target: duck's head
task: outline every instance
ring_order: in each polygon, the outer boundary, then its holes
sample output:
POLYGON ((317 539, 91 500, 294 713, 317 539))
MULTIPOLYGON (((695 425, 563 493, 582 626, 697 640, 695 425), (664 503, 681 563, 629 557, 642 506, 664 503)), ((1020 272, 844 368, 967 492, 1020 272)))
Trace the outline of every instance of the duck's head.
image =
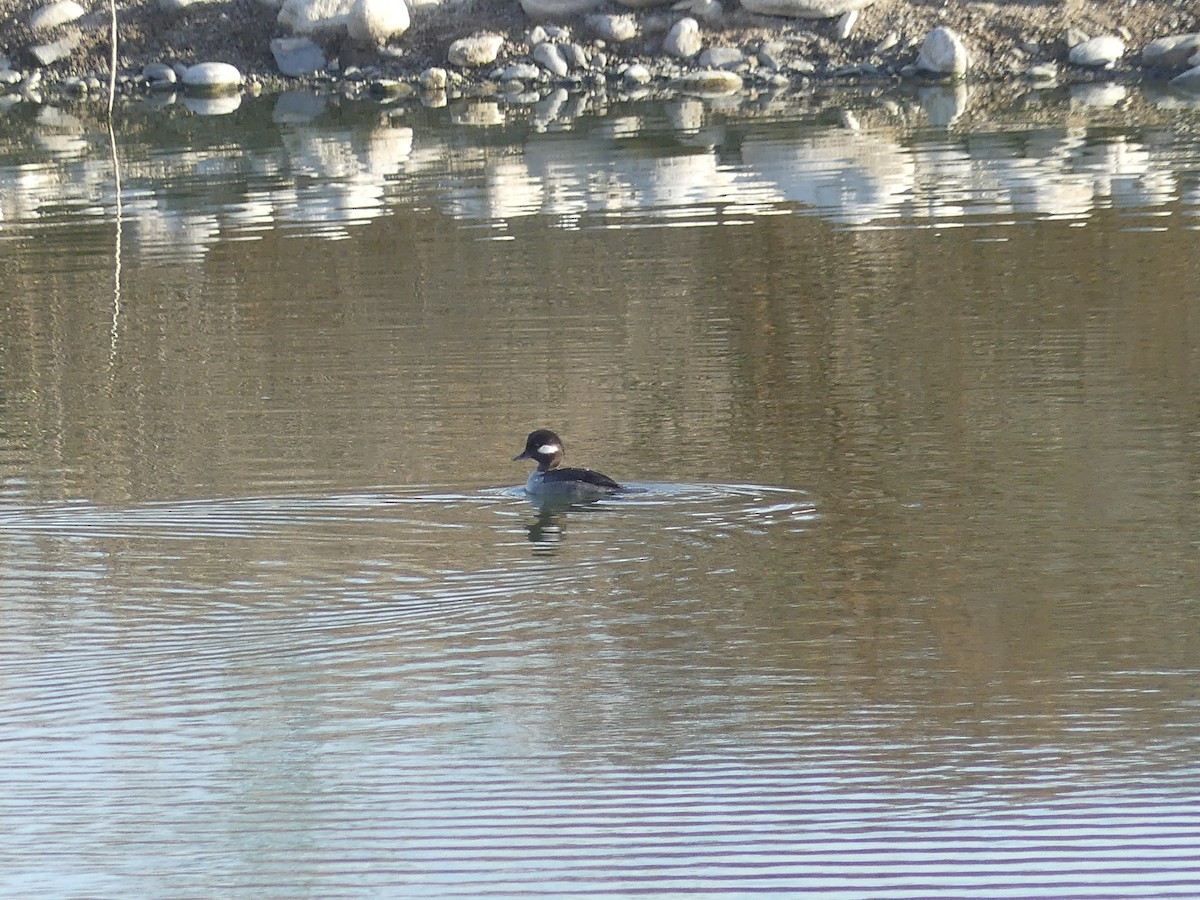
POLYGON ((539 429, 529 433, 523 452, 514 457, 514 461, 525 459, 531 459, 536 461, 540 470, 547 471, 561 465, 565 449, 562 441, 555 433, 547 429, 539 429))

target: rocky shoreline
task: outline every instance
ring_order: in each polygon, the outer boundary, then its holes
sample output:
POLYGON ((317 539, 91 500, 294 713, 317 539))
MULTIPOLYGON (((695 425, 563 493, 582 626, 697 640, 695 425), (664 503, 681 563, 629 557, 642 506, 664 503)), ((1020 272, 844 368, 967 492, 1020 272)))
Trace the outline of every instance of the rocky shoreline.
MULTIPOLYGON (((1200 11, 1190 2, 1147 0, 1131 6, 1125 3, 930 4, 907 0, 746 0, 686 0, 655 5, 648 0, 622 0, 626 5, 596 5, 595 0, 446 0, 408 8, 402 0, 200 0, 136 0, 118 5, 118 86, 123 95, 178 89, 206 94, 245 90, 254 93, 300 87, 389 96, 453 97, 458 94, 524 94, 552 88, 626 91, 666 87, 704 96, 793 89, 814 83, 893 83, 904 81, 1020 82, 1044 87, 1074 82, 1167 79, 1182 91, 1200 94, 1200 11)), ((0 0, 0 95, 6 106, 52 93, 102 97, 108 88, 110 7, 85 8, 76 0, 0 0)))

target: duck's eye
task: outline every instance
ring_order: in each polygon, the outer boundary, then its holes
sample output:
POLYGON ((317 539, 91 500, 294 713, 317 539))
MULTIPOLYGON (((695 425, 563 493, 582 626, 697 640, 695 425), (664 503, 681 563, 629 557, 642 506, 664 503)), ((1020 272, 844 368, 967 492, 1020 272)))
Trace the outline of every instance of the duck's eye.
POLYGON ((560 451, 561 448, 556 444, 550 443, 538 447, 538 453, 547 456, 552 455, 560 451))

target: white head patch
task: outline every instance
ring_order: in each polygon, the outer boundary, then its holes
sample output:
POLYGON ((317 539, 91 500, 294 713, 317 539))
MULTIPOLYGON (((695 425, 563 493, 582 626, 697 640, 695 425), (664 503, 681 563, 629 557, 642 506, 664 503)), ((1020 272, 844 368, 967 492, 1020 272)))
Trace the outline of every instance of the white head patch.
POLYGON ((561 451, 561 447, 557 444, 552 443, 548 443, 537 448, 537 452, 542 455, 548 456, 553 455, 561 451))

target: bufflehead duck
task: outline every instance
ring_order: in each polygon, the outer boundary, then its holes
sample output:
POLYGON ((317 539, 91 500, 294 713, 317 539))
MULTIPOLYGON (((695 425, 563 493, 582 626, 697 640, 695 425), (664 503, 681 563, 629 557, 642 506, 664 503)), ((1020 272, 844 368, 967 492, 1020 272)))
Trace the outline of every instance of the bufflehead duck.
POLYGON ((586 468, 560 467, 564 454, 564 443, 553 431, 539 428, 528 435, 524 451, 514 457, 514 461, 531 458, 537 462, 537 468, 530 476, 526 484, 526 493, 535 497, 558 497, 572 499, 594 499, 621 490, 622 486, 607 476, 586 468))

